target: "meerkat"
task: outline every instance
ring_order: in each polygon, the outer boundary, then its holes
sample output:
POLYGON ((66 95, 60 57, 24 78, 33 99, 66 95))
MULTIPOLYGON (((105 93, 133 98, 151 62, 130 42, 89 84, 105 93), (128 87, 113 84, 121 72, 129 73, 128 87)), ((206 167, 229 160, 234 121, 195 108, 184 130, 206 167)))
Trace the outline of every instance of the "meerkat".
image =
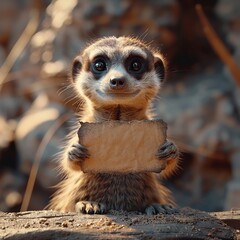
MULTIPOLYGON (((144 120, 152 118, 149 112, 152 102, 157 95, 159 91, 166 72, 165 62, 161 54, 138 39, 127 37, 107 37, 98 40, 85 48, 82 53, 77 56, 73 62, 71 74, 71 80, 74 88, 79 99, 84 100, 83 110, 79 117, 79 121, 84 122, 100 122, 112 120, 130 121, 133 120, 144 120)), ((88 160, 89 154, 88 149, 79 144, 77 132, 80 124, 76 123, 76 130, 72 132, 67 144, 62 153, 61 168, 65 176, 63 180, 60 184, 50 203, 49 208, 60 211, 73 211, 90 214, 103 214, 110 210, 140 211, 149 214, 166 213, 170 213, 174 212, 174 203, 170 191, 160 183, 159 174, 153 173, 128 173, 124 174, 98 173, 82 173, 80 163, 88 160)), ((165 169, 160 173, 161 177, 168 176, 176 168, 178 160, 179 153, 178 149, 174 143, 168 140, 164 144, 160 146, 156 155, 160 161, 164 161, 165 165, 165 169)))

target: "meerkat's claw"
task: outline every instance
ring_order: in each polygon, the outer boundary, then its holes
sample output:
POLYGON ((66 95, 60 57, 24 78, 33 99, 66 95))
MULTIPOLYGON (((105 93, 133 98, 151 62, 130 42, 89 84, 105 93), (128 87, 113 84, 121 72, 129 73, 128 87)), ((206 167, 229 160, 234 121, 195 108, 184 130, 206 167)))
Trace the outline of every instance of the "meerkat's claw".
POLYGON ((86 148, 80 144, 79 143, 72 145, 72 146, 69 152, 68 153, 68 159, 71 161, 82 161, 89 157, 89 154, 87 148, 86 148))
POLYGON ((76 212, 82 213, 85 214, 104 214, 106 211, 106 206, 103 204, 95 202, 87 201, 80 201, 75 204, 75 208, 76 212))
POLYGON ((176 159, 178 157, 179 153, 178 149, 174 143, 168 140, 162 145, 161 145, 159 149, 158 148, 158 153, 156 155, 159 159, 159 160, 176 159))
POLYGON ((173 214, 178 212, 177 209, 174 208, 170 205, 164 205, 156 203, 150 205, 145 209, 145 213, 148 215, 165 214, 173 214))

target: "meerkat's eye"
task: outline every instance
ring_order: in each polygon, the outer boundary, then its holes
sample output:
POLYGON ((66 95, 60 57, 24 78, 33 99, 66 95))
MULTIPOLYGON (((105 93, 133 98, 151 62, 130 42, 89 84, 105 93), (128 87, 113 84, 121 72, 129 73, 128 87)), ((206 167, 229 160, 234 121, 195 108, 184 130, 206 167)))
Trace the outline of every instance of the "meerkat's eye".
POLYGON ((137 71, 141 70, 142 67, 142 63, 140 61, 136 60, 134 60, 129 67, 129 70, 139 72, 137 71))
POLYGON ((139 56, 131 56, 126 60, 125 65, 125 66, 128 72, 138 79, 139 78, 141 78, 141 76, 146 70, 147 72, 147 61, 143 58, 139 56))
POLYGON ((102 72, 107 70, 107 64, 105 60, 101 58, 94 60, 94 62, 93 62, 91 67, 93 72, 97 74, 101 73, 102 72))

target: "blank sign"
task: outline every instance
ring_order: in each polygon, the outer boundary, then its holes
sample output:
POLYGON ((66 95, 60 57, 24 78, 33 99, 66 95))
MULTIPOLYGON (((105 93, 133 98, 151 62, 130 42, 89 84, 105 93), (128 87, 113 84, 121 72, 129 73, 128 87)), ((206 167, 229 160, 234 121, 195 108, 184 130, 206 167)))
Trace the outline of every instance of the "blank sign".
POLYGON ((109 121, 98 123, 81 123, 81 126, 78 132, 79 139, 79 143, 86 147, 90 153, 90 157, 82 162, 81 168, 83 172, 106 173, 118 173, 141 172, 160 172, 163 168, 164 162, 157 159, 156 154, 159 148, 166 140, 167 124, 161 120, 152 121, 148 120, 142 121, 109 121))

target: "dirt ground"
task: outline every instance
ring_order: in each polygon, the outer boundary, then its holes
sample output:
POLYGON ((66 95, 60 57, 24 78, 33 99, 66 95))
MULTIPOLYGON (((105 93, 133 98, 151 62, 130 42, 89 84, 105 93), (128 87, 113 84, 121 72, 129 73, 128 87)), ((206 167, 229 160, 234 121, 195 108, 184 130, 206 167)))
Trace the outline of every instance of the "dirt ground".
POLYGON ((73 213, 62 213, 51 211, 34 211, 14 213, 0 213, 0 239, 14 239, 18 240, 27 238, 36 240, 49 239, 56 239, 60 240, 69 239, 238 239, 240 223, 240 211, 217 213, 210 214, 187 208, 183 208, 177 213, 169 215, 161 214, 150 216, 136 212, 126 212, 112 211, 105 215, 85 215, 73 213), (232 224, 235 229, 229 227, 232 224), (223 222, 217 218, 223 219, 223 222))

